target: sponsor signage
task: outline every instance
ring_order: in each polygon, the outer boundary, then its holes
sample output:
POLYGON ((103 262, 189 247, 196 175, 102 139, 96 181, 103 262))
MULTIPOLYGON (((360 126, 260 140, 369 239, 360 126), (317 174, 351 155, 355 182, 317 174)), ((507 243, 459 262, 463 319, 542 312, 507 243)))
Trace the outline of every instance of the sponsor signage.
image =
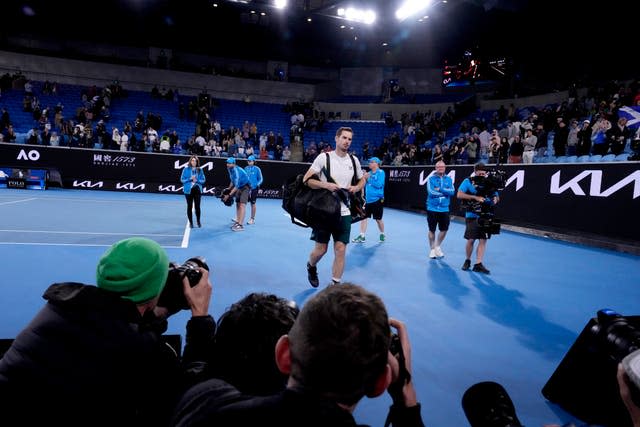
MULTIPOLYGON (((506 173, 506 187, 501 193, 501 201, 496 207, 496 216, 508 223, 532 226, 537 225, 640 240, 640 228, 633 223, 640 215, 640 162, 614 162, 610 163, 579 163, 569 164, 499 165, 506 173)), ((0 159, 9 159, 6 166, 57 170, 65 187, 82 189, 183 194, 183 187, 180 178, 181 170, 188 165, 189 156, 116 151, 43 147, 31 148, 23 144, 0 143, 0 159)), ((392 208, 424 211, 426 203, 425 183, 434 170, 433 166, 385 167, 387 182, 385 188, 385 205, 392 208)), ((289 162, 257 161, 265 178, 258 195, 264 198, 281 198, 283 183, 290 177, 306 172, 310 164, 289 162)), ((216 196, 216 190, 229 186, 226 158, 200 157, 206 180, 203 195, 216 196)), ((471 165, 447 166, 446 172, 452 179, 456 189, 474 171, 471 165)), ((451 206, 451 214, 460 215, 464 214, 454 196, 451 206)), ((237 166, 244 167, 247 161, 238 158, 237 166)))
POLYGON ((27 183, 26 179, 18 178, 7 178, 6 181, 7 188, 27 189, 27 183))

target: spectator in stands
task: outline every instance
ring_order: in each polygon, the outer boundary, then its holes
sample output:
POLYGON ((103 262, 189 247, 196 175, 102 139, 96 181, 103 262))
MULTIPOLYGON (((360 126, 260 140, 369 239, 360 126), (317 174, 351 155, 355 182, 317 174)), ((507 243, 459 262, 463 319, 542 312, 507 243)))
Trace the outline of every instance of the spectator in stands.
POLYGON ((591 135, 592 145, 592 154, 599 155, 604 155, 608 152, 609 146, 607 140, 606 132, 611 128, 611 123, 607 120, 601 117, 597 119, 597 120, 593 127, 592 136, 591 135))
POLYGON ((375 295, 358 285, 329 286, 309 300, 302 309, 288 335, 282 335, 275 347, 275 359, 280 371, 290 376, 284 392, 266 397, 255 397, 245 394, 223 381, 214 378, 194 387, 186 393, 177 407, 173 422, 174 426, 202 425, 231 426, 243 425, 318 426, 355 425, 353 413, 358 403, 364 396, 377 397, 387 389, 393 401, 389 416, 390 423, 397 427, 418 427, 423 425, 415 389, 411 379, 411 350, 407 332, 403 323, 389 318, 383 302, 375 295), (403 357, 396 358, 390 354, 391 326, 397 329, 403 357))
POLYGON ((554 130, 553 145, 554 150, 554 154, 556 157, 561 156, 565 156, 566 154, 567 143, 569 130, 566 125, 562 117, 558 117, 556 126, 554 130))
POLYGON ((299 312, 295 302, 267 293, 251 293, 234 303, 222 314, 217 323, 213 356, 210 372, 210 377, 222 379, 242 392, 253 395, 268 395, 284 391, 288 377, 277 369, 274 349, 279 338, 289 333, 299 312))
POLYGON ((284 147, 282 154, 282 160, 285 161, 290 161, 291 159, 291 152, 288 145, 284 147))
POLYGON ((522 163, 522 159, 524 150, 524 146, 521 140, 520 135, 516 135, 510 145, 509 150, 509 154, 508 163, 522 163))
POLYGON ((251 216, 247 223, 248 225, 252 225, 255 223, 256 209, 257 211, 256 204, 260 187, 263 181, 263 177, 260 166, 255 165, 256 158, 253 154, 246 159, 248 164, 244 169, 249 179, 251 189, 249 195, 249 201, 251 204, 251 216))
POLYGON ((530 126, 525 132, 525 138, 523 142, 524 147, 523 148, 523 156, 522 154, 523 163, 532 163, 535 151, 535 148, 537 144, 537 137, 533 134, 533 130, 530 126))
POLYGON ((616 155, 620 154, 625 150, 627 139, 631 138, 632 132, 627 125, 627 117, 620 117, 615 125, 611 126, 611 127, 606 133, 608 144, 610 147, 612 154, 616 155))
POLYGON ((229 157, 226 162, 228 172, 230 179, 230 183, 227 189, 229 193, 222 197, 226 200, 227 198, 234 197, 236 204, 236 216, 231 227, 233 232, 244 231, 244 226, 243 226, 246 210, 246 203, 248 202, 251 189, 249 178, 244 169, 236 166, 236 159, 232 157, 229 157))
POLYGON ((205 182, 205 176, 200 164, 199 158, 195 155, 192 155, 189 160, 188 164, 183 170, 181 174, 181 181, 183 185, 183 191, 187 204, 187 217, 191 228, 193 228, 193 222, 192 211, 195 209, 197 225, 200 229, 201 225, 201 210, 200 206, 202 190, 203 190, 202 186, 205 182))
POLYGON ((576 155, 578 156, 589 155, 591 151, 591 147, 592 143, 591 139, 592 133, 592 129, 590 124, 590 120, 584 120, 577 134, 576 155))
POLYGON ((537 157, 542 157, 546 154, 548 146, 548 135, 544 127, 544 123, 538 123, 536 126, 535 136, 537 137, 537 141, 535 149, 537 152, 537 157))
MULTIPOLYGON (((318 189, 322 188, 334 192, 345 190, 351 194, 361 191, 366 182, 365 177, 357 157, 348 154, 353 139, 353 129, 346 127, 339 127, 335 135, 335 142, 336 148, 327 155, 319 154, 305 174, 303 180, 311 189, 318 189), (327 167, 331 171, 327 177, 327 167), (317 179, 309 179, 315 175, 317 179)), ((340 201, 341 215, 340 223, 335 226, 328 226, 324 229, 314 228, 310 238, 315 242, 307 263, 308 280, 312 287, 319 287, 319 281, 317 271, 317 264, 327 252, 329 240, 333 237, 334 247, 334 258, 332 268, 332 283, 336 284, 341 282, 345 264, 346 247, 350 240, 351 220, 351 212, 348 206, 340 201)))
POLYGON ((208 271, 200 269, 202 276, 195 286, 191 287, 187 278, 173 285, 181 287, 192 315, 187 325, 187 340, 182 363, 163 341, 161 335, 167 328, 166 316, 175 311, 157 304, 168 279, 169 260, 164 249, 153 240, 135 237, 118 241, 101 256, 96 269, 96 286, 70 282, 53 284, 43 293, 46 304, 17 337, 0 362, 0 393, 3 397, 3 418, 17 420, 26 425, 106 426, 123 425, 166 425, 169 414, 189 380, 187 373, 207 357, 205 353, 213 338, 214 322, 208 312, 211 289, 208 271))
POLYGON ((576 155, 577 150, 576 146, 578 141, 577 134, 579 130, 577 120, 573 119, 570 122, 567 140, 567 155, 570 156, 576 155))

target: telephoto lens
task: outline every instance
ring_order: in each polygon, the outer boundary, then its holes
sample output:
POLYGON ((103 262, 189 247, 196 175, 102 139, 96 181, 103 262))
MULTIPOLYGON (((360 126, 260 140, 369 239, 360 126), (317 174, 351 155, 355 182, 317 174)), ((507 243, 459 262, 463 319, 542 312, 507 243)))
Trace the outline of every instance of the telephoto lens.
POLYGON ((184 295, 182 281, 185 276, 187 278, 191 287, 196 286, 202 277, 201 267, 210 272, 208 264, 204 258, 198 256, 190 258, 181 265, 174 262, 170 264, 167 280, 158 302, 158 306, 167 308, 171 314, 181 310, 188 310, 189 306, 184 295))

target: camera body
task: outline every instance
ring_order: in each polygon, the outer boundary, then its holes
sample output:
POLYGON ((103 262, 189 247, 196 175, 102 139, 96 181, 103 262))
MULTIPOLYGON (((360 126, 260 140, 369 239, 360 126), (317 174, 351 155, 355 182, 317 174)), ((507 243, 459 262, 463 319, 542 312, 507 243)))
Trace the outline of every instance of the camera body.
POLYGON ((191 287, 196 286, 202 277, 201 267, 210 272, 208 265, 203 257, 192 257, 180 265, 174 262, 170 262, 167 280, 164 288, 159 298, 158 306, 165 307, 172 313, 182 310, 190 309, 184 295, 182 279, 185 277, 187 278, 191 287))
POLYGON ((619 395, 616 374, 618 364, 628 355, 640 348, 640 316, 623 316, 609 308, 597 311, 597 316, 589 320, 576 340, 542 389, 542 395, 582 421, 592 424, 615 427, 631 427, 628 412, 619 395))
POLYGON ((226 189, 223 189, 219 196, 221 201, 227 206, 232 206, 234 202, 234 198, 230 196, 231 189, 230 191, 228 188, 224 188, 226 189), (225 196, 229 196, 227 197, 225 199, 225 196))
MULTIPOLYGON (((506 179, 506 172, 502 170, 492 169, 487 171, 485 176, 475 175, 469 178, 476 189, 476 194, 481 197, 490 198, 495 192, 505 189, 506 179)), ((475 201, 468 201, 465 205, 466 210, 478 216, 478 224, 482 231, 486 233, 488 237, 494 234, 499 234, 501 225, 500 220, 495 217, 493 205, 475 201)))

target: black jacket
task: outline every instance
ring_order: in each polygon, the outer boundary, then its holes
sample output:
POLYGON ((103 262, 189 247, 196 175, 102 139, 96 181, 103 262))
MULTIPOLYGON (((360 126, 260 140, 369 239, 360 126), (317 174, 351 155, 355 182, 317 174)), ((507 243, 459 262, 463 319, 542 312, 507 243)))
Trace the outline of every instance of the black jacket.
MULTIPOLYGON (((184 364, 190 367, 188 359, 182 364, 173 350, 161 338, 167 324, 151 315, 140 316, 135 304, 116 295, 93 286, 76 283, 62 283, 50 286, 43 296, 48 302, 18 336, 0 362, 0 404, 2 416, 19 420, 19 425, 34 425, 45 419, 48 425, 85 426, 119 425, 164 425, 182 391, 186 388, 184 364)), ((192 342, 189 357, 196 359, 206 357, 197 353, 206 347, 212 338, 215 325, 211 316, 191 318, 187 327, 187 347, 192 342)))
MULTIPOLYGON (((276 395, 256 397, 243 394, 232 386, 219 379, 211 379, 197 385, 189 390, 178 404, 172 425, 182 427, 210 426, 215 427, 259 426, 268 425, 283 427, 303 426, 308 427, 357 427, 358 425, 350 412, 340 407, 334 402, 296 390, 288 389, 276 395)), ((391 425, 395 427, 424 427, 420 411, 420 405, 411 408, 391 407, 390 413, 391 425)))

